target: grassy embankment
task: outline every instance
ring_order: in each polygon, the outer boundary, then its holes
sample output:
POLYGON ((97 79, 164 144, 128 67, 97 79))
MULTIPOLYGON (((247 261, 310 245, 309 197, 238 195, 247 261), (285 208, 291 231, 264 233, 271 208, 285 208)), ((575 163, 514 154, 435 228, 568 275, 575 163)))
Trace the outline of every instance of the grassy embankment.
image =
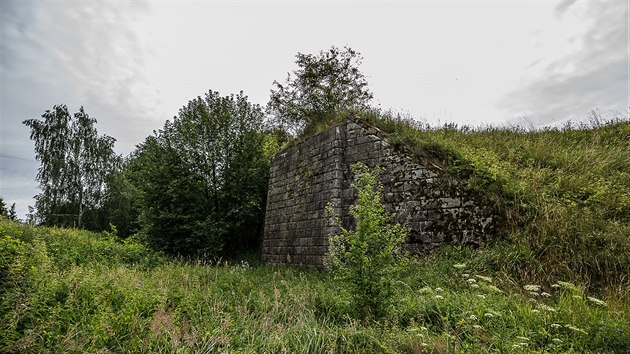
POLYGON ((492 128, 477 130, 448 128, 434 129, 415 129, 404 121, 368 115, 366 119, 389 133, 394 142, 415 154, 434 156, 445 162, 446 170, 468 181, 468 187, 478 191, 504 210, 506 218, 505 230, 501 238, 478 254, 489 270, 501 272, 521 282, 540 282, 549 285, 559 278, 583 284, 592 290, 602 291, 609 295, 628 296, 630 284, 630 121, 598 124, 594 128, 536 131, 532 132, 492 128))
POLYGON ((187 352, 228 351, 259 352, 533 352, 630 352, 630 301, 628 297, 630 209, 630 123, 601 126, 593 130, 531 133, 495 130, 461 132, 450 128, 423 133, 397 121, 371 118, 374 122, 390 133, 394 141, 420 153, 426 151, 447 160, 447 169, 470 180, 470 187, 480 190, 506 210, 506 231, 500 240, 476 250, 448 246, 414 263, 400 284, 396 305, 386 322, 356 321, 348 317, 348 297, 327 273, 323 273, 237 262, 214 264, 170 260, 136 243, 119 241, 114 235, 50 228, 32 228, 0 219, 0 352, 129 352, 187 352))

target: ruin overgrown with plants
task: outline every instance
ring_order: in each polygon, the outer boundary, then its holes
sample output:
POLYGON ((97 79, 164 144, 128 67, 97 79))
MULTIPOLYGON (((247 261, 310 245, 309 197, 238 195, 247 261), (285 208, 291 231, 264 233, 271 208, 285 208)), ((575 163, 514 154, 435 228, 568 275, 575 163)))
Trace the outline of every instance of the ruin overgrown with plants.
MULTIPOLYGON (((265 107, 251 103, 244 94, 222 96, 213 90, 188 102, 174 119, 146 139, 125 159, 112 153, 113 138, 96 134, 96 121, 80 109, 75 129, 65 106, 56 106, 40 120, 29 120, 41 164, 42 201, 31 214, 30 224, 17 222, 3 199, 0 220, 0 352, 312 352, 630 352, 630 121, 620 115, 614 121, 598 121, 596 113, 589 124, 552 129, 431 127, 370 106, 372 95, 359 69, 360 54, 348 48, 335 48, 317 55, 298 54, 297 68, 285 83, 275 82, 270 103, 265 107), (436 177, 418 166, 428 161, 457 192, 478 196, 498 217, 497 228, 479 229, 488 235, 470 247, 463 232, 448 227, 452 243, 431 245, 430 251, 407 257, 398 245, 407 231, 420 230, 436 213, 423 208, 427 221, 404 213, 395 221, 379 202, 388 200, 386 170, 378 180, 367 167, 357 167, 353 174, 335 158, 365 154, 376 166, 380 158, 367 149, 337 156, 316 144, 345 124, 350 116, 357 127, 374 127, 374 142, 403 153, 411 166, 433 182, 436 177), (283 175, 274 166, 289 151, 297 158, 306 145, 324 154, 337 169, 319 181, 330 182, 330 193, 293 194, 319 177, 308 173, 316 162, 304 162, 303 179, 272 191, 267 182, 283 175), (263 235, 297 235, 298 218, 286 213, 303 197, 305 204, 318 206, 300 215, 301 242, 289 246, 284 238, 266 244, 263 235), (317 264, 328 249, 334 272, 269 263, 297 263, 295 253, 317 264), (95 146, 96 160, 80 154, 81 146, 95 146), (342 184, 351 176, 356 179, 354 192, 342 184), (337 216, 337 225, 316 223, 337 216), (282 200, 288 208, 267 208, 282 200), (276 248, 276 253, 264 253, 267 246, 276 248), (48 120, 56 129, 42 129, 48 120), (342 81, 329 80, 338 74, 342 81)), ((413 190, 399 184, 400 195, 413 190)))

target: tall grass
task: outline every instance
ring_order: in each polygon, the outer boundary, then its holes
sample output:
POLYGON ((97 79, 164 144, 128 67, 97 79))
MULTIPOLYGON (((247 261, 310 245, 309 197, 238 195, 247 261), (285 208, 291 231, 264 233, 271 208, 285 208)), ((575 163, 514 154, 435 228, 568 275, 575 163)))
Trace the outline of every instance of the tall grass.
POLYGON ((327 273, 261 266, 252 267, 245 262, 216 262, 211 265, 201 262, 169 260, 137 244, 124 244, 106 235, 73 230, 26 227, 2 219, 0 223, 0 254, 2 261, 2 293, 0 303, 0 352, 252 352, 320 353, 325 352, 398 352, 427 353, 521 351, 628 352, 630 348, 629 303, 611 299, 596 299, 579 286, 566 283, 525 289, 502 278, 494 278, 470 249, 449 247, 411 264, 398 286, 391 316, 382 321, 357 321, 347 316, 351 299, 327 273), (110 249, 114 249, 122 256, 112 257, 110 249))
POLYGON ((444 162, 446 168, 453 174, 468 182, 468 187, 483 194, 504 211, 506 220, 505 234, 498 238, 493 253, 489 247, 485 253, 490 264, 522 282, 538 281, 551 284, 555 279, 564 279, 585 284, 589 287, 609 290, 627 295, 630 277, 630 122, 621 120, 585 127, 528 131, 516 128, 506 129, 493 128, 475 129, 447 126, 435 129, 380 114, 365 114, 363 118, 385 130, 399 147, 410 151, 421 158, 428 156, 444 162))

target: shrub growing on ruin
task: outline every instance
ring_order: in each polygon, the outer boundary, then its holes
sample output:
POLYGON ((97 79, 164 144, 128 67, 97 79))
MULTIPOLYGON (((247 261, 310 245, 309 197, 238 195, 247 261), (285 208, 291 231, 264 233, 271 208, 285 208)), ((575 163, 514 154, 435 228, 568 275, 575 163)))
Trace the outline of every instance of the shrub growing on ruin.
MULTIPOLYGON (((409 233, 408 227, 398 223, 392 223, 393 215, 387 213, 381 200, 383 187, 378 180, 378 176, 382 169, 378 168, 371 170, 361 162, 351 166, 355 176, 352 186, 356 191, 357 197, 349 212, 356 222, 355 230, 349 230, 342 227, 337 219, 341 232, 329 237, 329 252, 326 263, 338 279, 346 286, 352 297, 354 307, 360 317, 383 318, 389 313, 395 294, 395 286, 404 267, 404 260, 400 246, 409 233)), ((328 206, 329 212, 332 216, 332 206, 328 206)))

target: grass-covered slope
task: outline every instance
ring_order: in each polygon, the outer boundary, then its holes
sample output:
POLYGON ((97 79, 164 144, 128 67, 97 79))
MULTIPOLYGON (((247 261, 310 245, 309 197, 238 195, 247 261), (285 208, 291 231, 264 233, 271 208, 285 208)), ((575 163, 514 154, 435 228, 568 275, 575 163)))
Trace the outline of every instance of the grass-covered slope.
POLYGON ((348 294, 327 273, 233 262, 182 261, 169 259, 132 240, 122 241, 112 234, 20 225, 0 217, 0 352, 283 352, 294 353, 350 352, 473 353, 496 352, 630 352, 630 244, 630 122, 602 125, 588 130, 527 132, 491 129, 479 131, 443 129, 418 130, 399 120, 367 115, 363 118, 387 131, 395 143, 421 157, 443 162, 446 168, 499 206, 505 213, 505 230, 494 242, 477 249, 446 247, 412 262, 398 285, 390 317, 380 322, 353 320, 348 294))
POLYGON ((382 322, 358 321, 350 318, 348 297, 328 273, 254 265, 241 262, 212 264, 168 260, 135 243, 122 243, 111 236, 74 230, 28 227, 0 219, 1 296, 0 301, 0 352, 148 352, 204 353, 208 352, 281 353, 307 353, 342 352, 354 353, 407 352, 411 353, 496 352, 626 352, 630 350, 629 304, 616 299, 596 298, 578 286, 563 282, 541 288, 534 284, 523 288, 467 262, 474 258, 474 251, 466 248, 445 248, 413 264, 399 285, 391 317, 382 322))
POLYGON ((589 129, 572 129, 533 131, 489 128, 472 130, 447 127, 436 129, 418 129, 408 122, 376 115, 367 114, 362 117, 390 134, 393 141, 401 147, 421 156, 430 156, 442 161, 450 172, 468 182, 469 187, 480 192, 503 209, 506 217, 505 233, 499 236, 498 244, 484 250, 488 263, 521 281, 553 282, 558 279, 565 279, 586 284, 590 287, 604 288, 627 293, 630 282, 630 121, 621 121, 597 125, 589 129))

